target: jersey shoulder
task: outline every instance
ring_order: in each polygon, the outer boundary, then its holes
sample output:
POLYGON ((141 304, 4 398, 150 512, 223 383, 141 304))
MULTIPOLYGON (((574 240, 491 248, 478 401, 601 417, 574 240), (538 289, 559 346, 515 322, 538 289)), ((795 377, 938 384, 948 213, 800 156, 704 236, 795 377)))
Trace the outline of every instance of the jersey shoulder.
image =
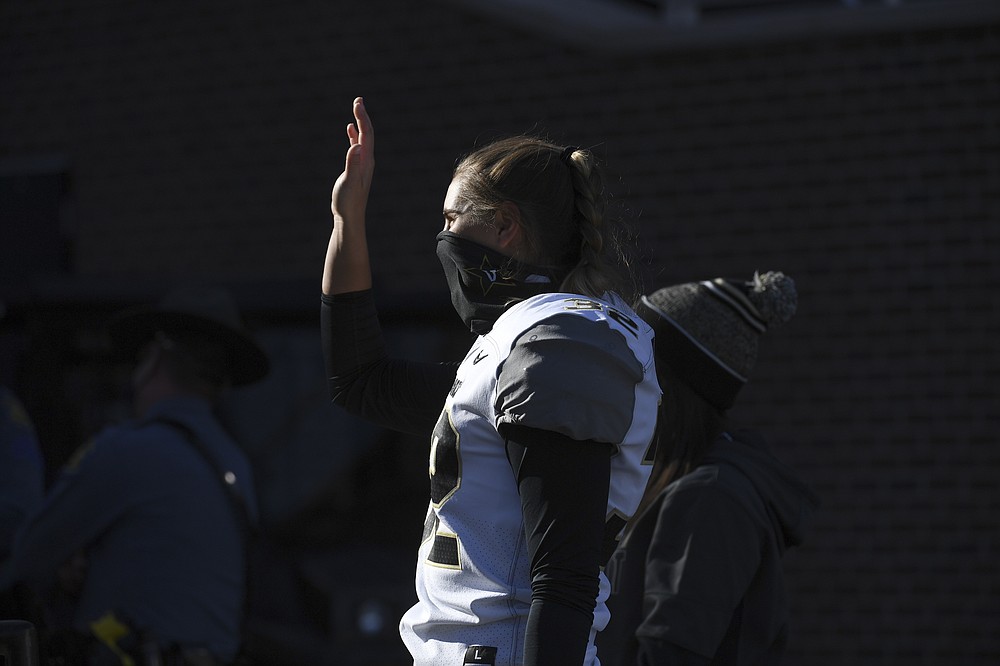
POLYGON ((498 426, 516 424, 559 432, 575 439, 619 443, 630 428, 636 403, 636 386, 652 374, 651 338, 640 319, 626 308, 619 308, 605 301, 564 294, 547 294, 524 302, 523 310, 503 323, 509 352, 498 370, 495 408, 498 426))

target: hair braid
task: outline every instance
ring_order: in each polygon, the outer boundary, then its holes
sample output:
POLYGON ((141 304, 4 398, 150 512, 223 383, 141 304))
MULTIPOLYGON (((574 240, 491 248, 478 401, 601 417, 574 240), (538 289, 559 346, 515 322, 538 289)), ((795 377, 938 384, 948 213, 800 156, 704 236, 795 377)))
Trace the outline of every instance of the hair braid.
MULTIPOLYGON (((562 287, 565 291, 580 293, 599 297, 609 291, 622 291, 624 281, 620 272, 608 259, 608 251, 615 249, 616 239, 608 237, 605 220, 604 178, 589 152, 577 149, 570 153, 566 161, 570 170, 574 196, 574 217, 580 236, 580 260, 564 280, 562 287)), ((630 294, 623 294, 627 299, 630 294)))

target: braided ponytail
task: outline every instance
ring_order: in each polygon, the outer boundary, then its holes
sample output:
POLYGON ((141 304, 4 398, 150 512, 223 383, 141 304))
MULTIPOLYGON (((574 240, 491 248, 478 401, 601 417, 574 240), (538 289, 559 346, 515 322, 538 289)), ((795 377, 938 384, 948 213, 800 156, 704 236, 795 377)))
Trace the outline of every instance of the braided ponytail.
MULTIPOLYGON (((628 264, 621 255, 617 237, 609 236, 605 218, 606 206, 603 177, 589 152, 577 149, 569 153, 566 162, 570 170, 574 201, 573 217, 580 237, 580 247, 579 260, 564 280, 561 287, 564 291, 600 297, 606 292, 631 292, 626 286, 620 263, 628 264), (617 253, 614 263, 608 255, 612 253, 617 253)), ((623 293, 623 297, 630 298, 633 294, 623 293)))

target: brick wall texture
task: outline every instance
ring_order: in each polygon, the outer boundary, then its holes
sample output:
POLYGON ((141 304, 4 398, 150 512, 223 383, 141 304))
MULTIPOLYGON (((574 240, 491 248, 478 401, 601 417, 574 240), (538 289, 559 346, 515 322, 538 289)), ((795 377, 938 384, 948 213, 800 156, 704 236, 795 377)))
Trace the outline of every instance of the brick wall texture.
POLYGON ((824 501, 807 544, 786 558, 793 627, 791 664, 985 664, 1000 661, 1000 512, 996 336, 1000 239, 1000 24, 941 26, 625 55, 560 44, 471 14, 459 5, 395 0, 141 3, 6 0, 0 6, 0 160, 54 154, 68 158, 72 182, 72 270, 67 279, 129 281, 195 274, 218 280, 315 280, 316 290, 329 228, 329 190, 342 165, 352 98, 364 94, 376 126, 378 166, 368 218, 379 290, 410 303, 440 293, 443 283, 433 247, 442 199, 457 155, 496 135, 530 130, 596 150, 608 166, 614 200, 637 222, 657 284, 780 268, 797 279, 801 298, 797 317, 763 341, 759 366, 733 417, 772 433, 777 452, 811 482, 824 501))

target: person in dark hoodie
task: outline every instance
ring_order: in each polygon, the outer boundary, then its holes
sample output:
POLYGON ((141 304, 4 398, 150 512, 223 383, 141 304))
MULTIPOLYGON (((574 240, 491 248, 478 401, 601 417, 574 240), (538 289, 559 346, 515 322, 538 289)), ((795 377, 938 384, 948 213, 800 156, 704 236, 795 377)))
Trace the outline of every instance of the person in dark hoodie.
POLYGON ((598 637, 598 654, 604 666, 667 665, 758 666, 780 663, 788 638, 788 615, 781 558, 787 548, 798 545, 819 500, 794 472, 769 452, 764 437, 754 431, 729 429, 725 416, 754 366, 760 334, 792 318, 798 299, 793 280, 779 272, 769 272, 745 282, 721 278, 666 287, 642 298, 636 310, 655 329, 657 374, 663 391, 652 474, 641 504, 605 570, 612 584, 610 624, 598 637))

